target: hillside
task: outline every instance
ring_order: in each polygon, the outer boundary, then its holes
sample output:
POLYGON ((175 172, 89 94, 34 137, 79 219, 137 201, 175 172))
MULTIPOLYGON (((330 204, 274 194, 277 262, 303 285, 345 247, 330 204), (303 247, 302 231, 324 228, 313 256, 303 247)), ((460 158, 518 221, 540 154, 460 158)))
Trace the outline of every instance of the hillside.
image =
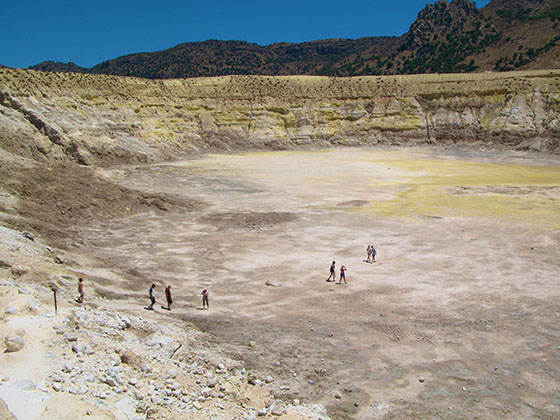
POLYGON ((81 68, 72 63, 45 62, 32 67, 36 70, 51 71, 85 72, 97 74, 108 74, 158 79, 219 76, 226 75, 315 75, 338 76, 410 74, 424 73, 501 71, 558 68, 560 64, 560 0, 532 0, 514 1, 494 0, 481 10, 470 0, 442 0, 421 10, 407 33, 399 37, 368 37, 355 40, 347 39, 322 40, 298 44, 280 43, 262 46, 241 41, 210 41, 181 44, 163 51, 131 54, 101 63, 90 69, 81 68))

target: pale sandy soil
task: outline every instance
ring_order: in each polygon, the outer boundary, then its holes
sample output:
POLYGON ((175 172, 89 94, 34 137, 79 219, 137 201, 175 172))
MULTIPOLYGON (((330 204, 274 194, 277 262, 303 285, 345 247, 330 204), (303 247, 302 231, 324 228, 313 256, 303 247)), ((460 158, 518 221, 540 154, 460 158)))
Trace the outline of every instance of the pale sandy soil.
POLYGON ((144 310, 149 282, 158 283, 159 312, 165 284, 172 284, 176 303, 169 316, 185 318, 211 334, 216 344, 260 371, 275 375, 278 395, 326 405, 333 418, 482 418, 556 418, 560 417, 560 160, 522 155, 473 154, 424 150, 380 150, 346 149, 315 152, 290 152, 235 155, 211 155, 201 159, 157 166, 125 167, 105 171, 103 175, 126 186, 148 192, 169 193, 204 202, 202 208, 185 214, 143 214, 83 227, 84 251, 107 262, 107 267, 131 270, 147 278, 144 284, 102 285, 128 298, 114 301, 113 307, 144 310), (348 286, 325 282, 331 260, 347 267, 348 286), (209 287, 211 310, 199 311, 201 288, 209 287), (374 244, 378 252, 377 264, 364 263, 366 245, 374 244))

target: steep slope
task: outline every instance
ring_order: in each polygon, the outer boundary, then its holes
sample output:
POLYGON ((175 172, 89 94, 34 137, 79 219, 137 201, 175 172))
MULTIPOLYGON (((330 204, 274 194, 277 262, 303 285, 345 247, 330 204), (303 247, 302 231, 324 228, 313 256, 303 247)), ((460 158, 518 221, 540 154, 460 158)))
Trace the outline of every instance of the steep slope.
POLYGON ((514 2, 499 0, 493 0, 483 11, 487 19, 491 20, 494 24, 503 34, 500 40, 488 47, 484 53, 477 56, 476 60, 482 68, 489 70, 506 71, 517 69, 539 69, 560 67, 560 0, 522 0, 514 2))

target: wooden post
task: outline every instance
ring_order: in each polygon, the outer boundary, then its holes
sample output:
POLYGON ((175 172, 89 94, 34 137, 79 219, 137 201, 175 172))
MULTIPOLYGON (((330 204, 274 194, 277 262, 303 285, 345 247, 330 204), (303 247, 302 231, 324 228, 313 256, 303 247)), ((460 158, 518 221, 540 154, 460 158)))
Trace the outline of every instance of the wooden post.
POLYGON ((57 315, 57 298, 56 294, 58 290, 59 287, 58 286, 53 280, 49 280, 49 285, 52 291, 53 291, 54 299, 55 315, 57 315))
POLYGON ((57 313, 57 303, 56 290, 53 290, 54 298, 55 316, 57 313))

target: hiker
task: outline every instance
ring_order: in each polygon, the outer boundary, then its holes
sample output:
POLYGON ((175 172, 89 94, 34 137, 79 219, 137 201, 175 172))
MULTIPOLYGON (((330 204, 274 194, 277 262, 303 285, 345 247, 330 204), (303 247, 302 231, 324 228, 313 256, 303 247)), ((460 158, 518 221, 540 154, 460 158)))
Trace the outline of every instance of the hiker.
POLYGON ((370 262, 372 253, 372 246, 368 245, 366 252, 367 252, 367 257, 366 262, 370 262))
POLYGON ((208 289, 204 289, 201 294, 202 296, 202 301, 203 309, 209 309, 209 292, 206 290, 208 289))
POLYGON ((325 281, 329 282, 331 281, 333 282, 336 280, 335 267, 335 261, 333 261, 330 267, 330 274, 327 280, 325 281), (332 280, 331 279, 332 277, 332 280))
POLYGON ((346 285, 347 283, 345 275, 346 267, 342 265, 340 269, 340 276, 339 283, 340 285, 343 279, 346 285))
POLYGON ((78 283, 78 289, 79 297, 75 300, 79 303, 83 303, 84 295, 83 282, 83 278, 79 278, 78 283))
POLYGON ((374 263, 376 262, 376 258, 375 260, 376 254, 376 250, 373 245, 371 245, 371 249, 372 261, 370 262, 374 263))
POLYGON ((153 293, 156 286, 155 284, 152 284, 150 288, 149 289, 149 297, 151 301, 151 303, 148 307, 147 309, 151 310, 155 309, 153 307, 156 302, 156 300, 153 293))
POLYGON ((171 310, 171 305, 173 302, 171 292, 171 287, 169 284, 165 289, 165 294, 167 302, 167 310, 171 310))

